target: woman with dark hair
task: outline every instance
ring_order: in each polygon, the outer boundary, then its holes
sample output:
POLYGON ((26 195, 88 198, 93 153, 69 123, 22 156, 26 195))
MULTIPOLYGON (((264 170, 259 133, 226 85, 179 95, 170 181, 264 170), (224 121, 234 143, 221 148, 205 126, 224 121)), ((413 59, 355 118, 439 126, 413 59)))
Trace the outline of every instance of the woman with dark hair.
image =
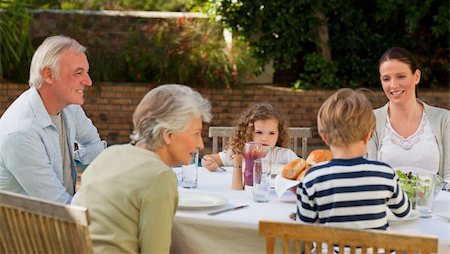
POLYGON ((394 47, 389 49, 384 53, 379 62, 380 81, 385 94, 389 101, 386 105, 374 111, 376 118, 376 128, 368 145, 368 158, 382 161, 387 163, 396 169, 411 172, 427 171, 439 174, 446 182, 450 182, 450 110, 430 106, 417 98, 417 87, 420 81, 421 73, 417 63, 411 53, 404 48, 394 47))

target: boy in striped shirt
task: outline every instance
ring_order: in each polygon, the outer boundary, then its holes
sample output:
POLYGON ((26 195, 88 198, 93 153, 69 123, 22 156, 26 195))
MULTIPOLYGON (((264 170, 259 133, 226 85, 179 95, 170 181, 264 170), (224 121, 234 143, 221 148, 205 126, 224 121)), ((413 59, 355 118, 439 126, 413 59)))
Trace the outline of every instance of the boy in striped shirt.
POLYGON ((362 157, 366 154, 367 145, 375 125, 375 119, 370 103, 362 91, 345 88, 339 90, 325 101, 319 110, 317 118, 319 134, 332 152, 334 157, 331 161, 318 164, 309 169, 301 181, 297 189, 297 214, 301 222, 310 223, 317 223, 343 227, 362 229, 377 229, 384 230, 388 228, 386 212, 388 208, 396 217, 404 217, 409 215, 411 207, 408 197, 399 186, 397 177, 393 169, 388 165, 381 162, 368 160, 362 157))

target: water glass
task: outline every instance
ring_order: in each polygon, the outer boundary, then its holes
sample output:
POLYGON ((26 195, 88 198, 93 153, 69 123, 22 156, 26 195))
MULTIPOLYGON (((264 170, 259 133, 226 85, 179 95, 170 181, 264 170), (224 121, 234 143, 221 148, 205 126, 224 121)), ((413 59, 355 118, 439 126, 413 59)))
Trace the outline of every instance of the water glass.
POLYGON ((253 164, 253 201, 260 203, 269 202, 270 198, 270 192, 271 172, 270 161, 266 159, 256 159, 253 164))
POLYGON ((193 156, 192 161, 191 159, 191 164, 187 165, 183 165, 182 167, 181 186, 185 188, 197 188, 198 172, 198 167, 199 155, 198 150, 193 156))
POLYGON ((432 211, 434 200, 434 196, 436 181, 434 174, 430 173, 418 173, 417 175, 415 195, 416 199, 416 209, 419 213, 421 218, 432 218, 432 211))

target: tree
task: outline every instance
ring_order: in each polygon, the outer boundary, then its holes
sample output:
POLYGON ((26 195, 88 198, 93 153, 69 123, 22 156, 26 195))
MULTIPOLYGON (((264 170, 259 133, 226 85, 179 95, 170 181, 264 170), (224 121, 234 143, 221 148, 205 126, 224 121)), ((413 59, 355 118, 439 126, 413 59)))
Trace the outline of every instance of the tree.
POLYGON ((424 84, 430 86, 448 86, 449 66, 448 62, 449 48, 449 36, 448 1, 440 0, 373 0, 369 1, 349 0, 330 0, 326 1, 300 0, 206 0, 191 0, 191 4, 198 6, 215 20, 219 20, 239 37, 249 42, 254 56, 258 58, 261 65, 272 60, 276 71, 275 80, 288 85, 296 81, 297 87, 326 87, 333 88, 345 86, 349 87, 372 86, 378 85, 377 60, 386 49, 392 46, 402 46, 413 52, 424 66, 424 84))

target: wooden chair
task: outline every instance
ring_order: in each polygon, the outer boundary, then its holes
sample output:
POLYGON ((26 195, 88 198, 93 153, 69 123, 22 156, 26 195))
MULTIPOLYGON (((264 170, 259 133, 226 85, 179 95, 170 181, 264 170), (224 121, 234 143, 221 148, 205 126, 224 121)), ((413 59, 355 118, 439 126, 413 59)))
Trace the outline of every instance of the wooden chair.
POLYGON ((211 126, 210 128, 209 126, 209 137, 212 138, 212 153, 215 153, 214 154, 219 152, 219 141, 221 145, 221 151, 225 150, 230 138, 234 133, 235 129, 234 127, 222 127, 217 126, 215 127, 211 126))
MULTIPOLYGON (((297 154, 299 144, 299 140, 301 140, 301 156, 306 159, 307 153, 307 139, 312 137, 312 133, 311 128, 305 127, 292 127, 288 129, 290 138, 289 147, 291 149, 297 154)), ((212 153, 219 153, 219 142, 221 145, 221 152, 225 149, 230 137, 234 134, 235 128, 233 127, 221 127, 218 126, 214 127, 209 127, 209 137, 212 138, 213 143, 212 144, 212 153)))
POLYGON ((387 250, 383 253, 388 253, 395 250, 395 254, 406 253, 425 254, 438 252, 438 238, 434 236, 425 236, 403 235, 386 231, 368 230, 363 230, 340 228, 319 225, 295 223, 291 222, 283 222, 265 221, 263 220, 259 222, 259 231, 266 239, 266 253, 270 254, 274 253, 275 238, 282 238, 283 253, 289 253, 290 239, 293 243, 292 253, 300 253, 300 244, 303 243, 305 254, 310 254, 312 243, 316 242, 316 248, 315 253, 333 253, 333 248, 339 248, 339 253, 378 253, 380 249, 387 250), (322 250, 322 243, 327 244, 327 250, 322 250))
POLYGON ((0 253, 93 253, 92 243, 89 235, 88 226, 89 222, 87 209, 81 207, 71 206, 45 201, 30 197, 9 192, 0 191, 0 253))

